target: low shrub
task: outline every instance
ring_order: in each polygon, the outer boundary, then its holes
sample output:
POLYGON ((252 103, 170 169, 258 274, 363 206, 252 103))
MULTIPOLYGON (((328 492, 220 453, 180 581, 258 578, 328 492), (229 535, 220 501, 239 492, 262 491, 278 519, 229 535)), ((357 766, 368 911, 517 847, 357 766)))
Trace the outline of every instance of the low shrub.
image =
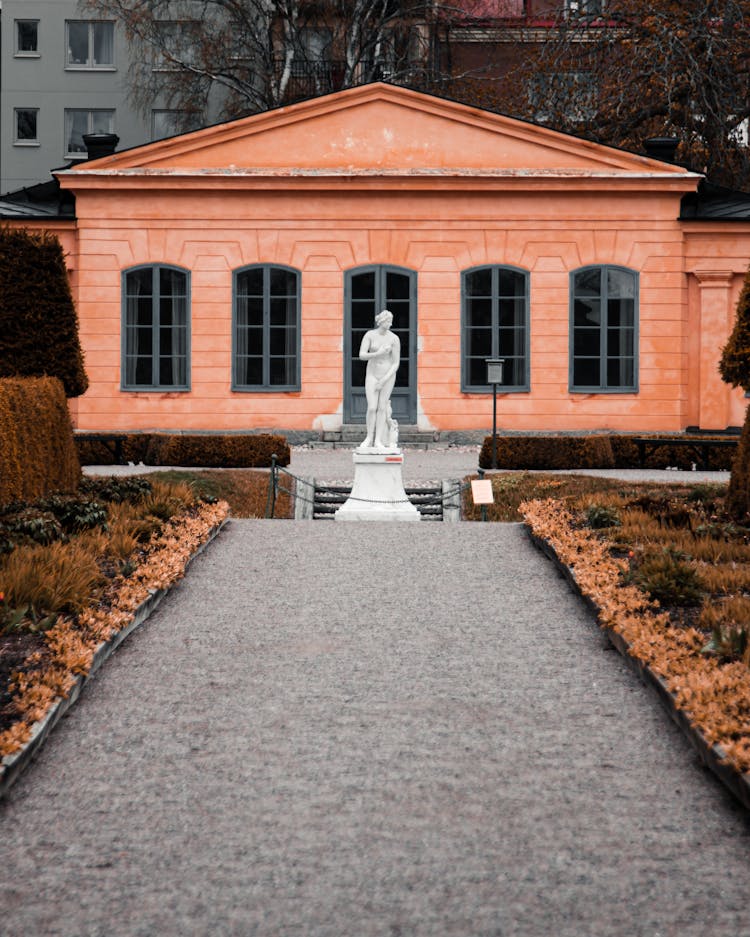
POLYGON ((688 607, 700 605, 705 590, 697 572, 684 556, 669 549, 662 549, 657 552, 645 552, 631 570, 627 579, 633 582, 653 599, 666 606, 688 607))
POLYGON ((107 510, 104 504, 96 500, 91 499, 82 494, 73 494, 69 495, 56 493, 39 502, 39 506, 53 515, 67 533, 75 533, 92 528, 105 526, 107 521, 107 510))
MULTIPOLYGON (((615 465, 608 436, 601 435, 579 436, 502 436, 497 438, 497 467, 501 469, 519 469, 542 470, 577 468, 611 468, 615 465)), ((484 440, 479 457, 479 467, 486 469, 492 466, 493 438, 489 436, 484 440)))
POLYGON ((118 504, 127 502, 136 503, 151 492, 151 482, 143 476, 103 477, 97 477, 83 476, 79 486, 79 493, 83 496, 89 496, 101 501, 118 504))
POLYGON ((593 529, 602 529, 612 527, 621 526, 622 522, 618 511, 614 506, 592 503, 586 508, 585 515, 587 525, 593 529))
MULTIPOLYGON (((130 462, 160 466, 236 468, 270 467, 272 454, 276 454, 278 465, 289 465, 290 451, 287 440, 281 435, 257 433, 235 434, 124 433, 120 440, 122 464, 130 462)), ((97 438, 97 434, 76 433, 75 442, 82 465, 106 465, 117 464, 114 442, 97 438)))
POLYGON ((67 544, 59 541, 46 546, 38 545, 19 547, 3 559, 0 565, 0 591, 3 595, 4 607, 14 611, 22 609, 35 624, 62 612, 77 612, 85 608, 90 601, 95 588, 103 579, 94 554, 87 545, 76 541, 67 544))

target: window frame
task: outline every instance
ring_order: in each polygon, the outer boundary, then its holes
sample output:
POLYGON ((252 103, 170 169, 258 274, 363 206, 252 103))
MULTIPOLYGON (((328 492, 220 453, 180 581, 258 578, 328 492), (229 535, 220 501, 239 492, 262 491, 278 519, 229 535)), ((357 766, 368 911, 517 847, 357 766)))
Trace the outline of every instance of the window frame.
MULTIPOLYGON (((185 393, 191 391, 191 344, 192 322, 191 271, 181 266, 167 263, 145 263, 129 267, 121 271, 121 349, 120 390, 124 392, 169 393, 185 393), (142 270, 150 270, 152 274, 152 314, 154 300, 162 298, 159 289, 159 272, 163 269, 177 272, 185 276, 185 384, 128 384, 126 380, 127 371, 128 301, 127 280, 129 275, 142 270)), ((158 331, 160 327, 160 303, 158 313, 152 315, 152 351, 151 355, 152 377, 158 369, 159 354, 154 354, 153 348, 158 348, 158 331)))
POLYGON ((41 144, 39 138, 39 119, 40 107, 14 107, 13 110, 14 117, 13 122, 13 145, 21 147, 39 147, 41 144), (18 134, 18 116, 20 112, 34 112, 36 116, 35 135, 33 138, 29 138, 21 139, 18 134))
POLYGON ((639 373, 640 279, 639 272, 632 268, 616 264, 590 264, 577 268, 569 273, 569 351, 568 384, 569 394, 639 394, 639 373), (574 384, 575 344, 575 280, 578 275, 591 270, 598 270, 600 274, 600 291, 599 295, 600 309, 599 339, 600 345, 599 356, 600 376, 606 377, 606 365, 609 358, 606 347, 608 324, 608 291, 602 291, 602 284, 606 285, 608 271, 613 270, 626 273, 633 277, 634 290, 633 297, 633 385, 605 386, 601 380, 598 387, 591 385, 578 385, 574 384), (607 322, 603 321, 606 313, 607 322))
POLYGON ((117 71, 115 40, 115 20, 87 20, 65 19, 65 70, 78 71, 117 71), (108 63, 96 64, 93 60, 93 51, 95 47, 94 30, 97 25, 109 25, 112 29, 112 61, 108 63), (70 61, 70 45, 69 32, 71 24, 86 24, 88 28, 87 45, 87 63, 76 63, 70 61))
POLYGON ((21 17, 14 20, 14 57, 21 58, 41 58, 41 53, 39 48, 40 30, 40 20, 38 19, 21 17), (34 50, 24 50, 20 49, 20 36, 19 29, 22 24, 34 24, 36 27, 36 43, 34 50))
POLYGON ((461 392, 467 394, 491 394, 494 387, 490 384, 469 384, 468 301, 467 279, 472 274, 488 269, 492 271, 491 313, 492 317, 492 353, 489 357, 504 357, 499 350, 500 327, 499 322, 499 274, 501 270, 523 275, 525 285, 524 300, 524 321, 525 349, 524 384, 498 385, 498 393, 527 393, 531 391, 530 304, 530 272, 523 268, 507 264, 481 264, 461 271, 461 392))
POLYGON ((232 340, 231 363, 231 391, 241 393, 292 393, 301 391, 301 341, 302 319, 302 278, 300 269, 277 263, 254 263, 235 268, 232 272, 232 340), (273 269, 278 269, 294 275, 296 287, 296 328, 294 357, 295 365, 295 381, 290 384, 270 384, 270 324, 270 276, 273 269), (241 275, 252 270, 263 270, 263 337, 262 364, 264 380, 263 384, 239 384, 238 378, 238 280, 241 275))
POLYGON ((69 116, 76 112, 85 112, 88 116, 87 122, 88 128, 86 133, 100 132, 115 133, 116 109, 112 108, 94 108, 75 107, 64 109, 64 139, 63 154, 66 159, 84 159, 88 156, 85 148, 81 151, 72 150, 68 148, 70 134, 69 131, 69 120, 73 120, 69 116), (105 113, 111 115, 108 131, 95 131, 92 127, 92 115, 95 113, 105 113))

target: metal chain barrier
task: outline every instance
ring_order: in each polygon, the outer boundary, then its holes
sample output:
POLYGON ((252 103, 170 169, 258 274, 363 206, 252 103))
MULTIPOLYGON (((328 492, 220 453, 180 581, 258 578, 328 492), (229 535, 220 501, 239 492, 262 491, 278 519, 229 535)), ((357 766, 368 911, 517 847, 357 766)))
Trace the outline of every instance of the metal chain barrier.
MULTIPOLYGON (((270 518, 274 517, 276 501, 279 492, 287 493, 293 500, 299 500, 308 504, 315 504, 315 498, 310 498, 300 493, 294 488, 283 487, 279 482, 279 477, 281 473, 299 484, 308 485, 307 481, 277 464, 277 456, 273 454, 271 460, 271 467, 265 517, 270 518)), ((442 492, 438 495, 418 501, 420 506, 444 506, 446 501, 450 501, 470 488, 470 483, 459 483, 452 488, 442 492)), ((390 505, 411 503, 410 499, 384 500, 353 498, 357 502, 364 503, 390 505)), ((320 493, 332 495, 342 494, 342 486, 335 487, 323 485, 316 485, 314 490, 320 493)))

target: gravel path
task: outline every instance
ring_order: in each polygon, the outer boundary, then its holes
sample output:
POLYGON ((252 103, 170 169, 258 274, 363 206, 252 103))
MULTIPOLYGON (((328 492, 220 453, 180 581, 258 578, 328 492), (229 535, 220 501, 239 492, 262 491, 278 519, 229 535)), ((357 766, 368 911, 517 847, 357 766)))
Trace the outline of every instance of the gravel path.
POLYGON ((3 873, 0 879, 0 933, 5 937, 297 937, 639 937, 735 937, 750 932, 746 886, 750 869, 750 822, 703 768, 656 702, 608 645, 585 609, 517 525, 349 524, 234 520, 149 620, 109 661, 0 809, 3 873))

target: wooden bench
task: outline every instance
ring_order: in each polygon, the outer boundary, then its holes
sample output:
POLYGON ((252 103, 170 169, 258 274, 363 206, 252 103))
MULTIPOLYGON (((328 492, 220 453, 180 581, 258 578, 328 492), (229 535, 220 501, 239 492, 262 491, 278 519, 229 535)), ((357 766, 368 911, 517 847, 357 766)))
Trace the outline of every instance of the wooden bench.
POLYGON ((692 451, 697 465, 704 470, 708 468, 709 453, 712 448, 736 447, 740 437, 712 438, 648 437, 632 437, 632 441, 637 445, 639 454, 639 463, 641 467, 645 467, 645 461, 649 454, 664 446, 674 446, 685 447, 692 451))
POLYGON ((125 433, 95 432, 84 432, 76 434, 76 438, 88 440, 103 443, 108 451, 114 458, 114 464, 121 465, 127 464, 123 454, 123 442, 129 434, 125 433))

